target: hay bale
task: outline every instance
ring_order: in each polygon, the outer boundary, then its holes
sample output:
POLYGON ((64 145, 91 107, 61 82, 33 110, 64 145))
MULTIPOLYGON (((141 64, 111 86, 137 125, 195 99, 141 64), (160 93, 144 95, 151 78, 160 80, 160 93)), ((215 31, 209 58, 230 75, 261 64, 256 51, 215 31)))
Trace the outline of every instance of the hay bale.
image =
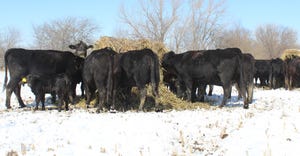
POLYGON ((299 56, 300 58, 300 49, 286 49, 283 53, 280 58, 284 60, 287 58, 292 57, 294 55, 295 56, 299 56))
POLYGON ((152 50, 161 58, 163 54, 169 51, 167 47, 162 43, 154 41, 152 41, 144 39, 135 40, 123 38, 118 38, 110 37, 104 36, 106 37, 102 37, 97 41, 96 42, 94 46, 94 49, 101 49, 106 47, 110 47, 117 52, 124 52, 132 50, 138 50, 146 48, 148 48, 152 50))

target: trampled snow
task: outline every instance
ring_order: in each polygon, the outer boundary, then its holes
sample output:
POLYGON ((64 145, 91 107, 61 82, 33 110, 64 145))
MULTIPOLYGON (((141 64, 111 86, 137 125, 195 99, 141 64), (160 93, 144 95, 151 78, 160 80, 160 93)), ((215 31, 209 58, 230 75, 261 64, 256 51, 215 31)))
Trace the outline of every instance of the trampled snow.
MULTIPOLYGON (((214 87, 213 96, 211 101, 218 101, 209 109, 201 109, 181 111, 167 111, 162 113, 148 112, 118 112, 114 114, 108 113, 95 114, 83 109, 74 109, 68 112, 55 110, 37 111, 18 109, 18 102, 13 94, 12 101, 13 110, 6 111, 5 104, 5 91, 0 93, 0 155, 5 155, 9 152, 15 152, 19 155, 116 155, 141 155, 145 156, 150 155, 154 156, 161 155, 252 155, 300 155, 300 90, 288 91, 284 89, 268 90, 260 88, 255 88, 254 93, 254 101, 247 110, 242 108, 242 101, 236 98, 237 94, 234 90, 232 98, 224 108, 221 109, 216 106, 221 102, 222 94, 222 89, 219 87, 214 87)), ((28 106, 33 106, 34 97, 29 88, 25 85, 22 89, 22 98, 28 106)), ((0 86, 3 85, 4 74, 0 71, 0 86)))

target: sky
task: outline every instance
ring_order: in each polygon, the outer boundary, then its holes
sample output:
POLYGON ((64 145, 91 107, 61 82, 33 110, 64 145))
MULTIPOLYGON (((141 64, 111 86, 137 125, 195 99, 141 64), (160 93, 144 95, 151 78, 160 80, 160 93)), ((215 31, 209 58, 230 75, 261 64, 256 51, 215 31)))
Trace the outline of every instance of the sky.
MULTIPOLYGON (((99 36, 113 36, 115 31, 122 24, 119 18, 119 11, 120 5, 125 3, 127 6, 138 7, 137 0, 112 0, 108 1, 92 0, 77 0, 73 1, 69 0, 44 0, 40 1, 34 0, 28 0, 24 1, 16 0, 10 0, 6 1, 2 1, 0 7, 0 31, 12 27, 20 31, 23 45, 31 43, 32 42, 33 30, 33 26, 38 26, 51 21, 68 17, 76 17, 89 18, 100 27, 99 36)), ((277 24, 289 27, 293 29, 300 33, 300 21, 298 17, 300 14, 300 0, 227 0, 225 4, 226 8, 226 19, 231 23, 238 23, 253 32, 257 26, 265 24, 277 24)))

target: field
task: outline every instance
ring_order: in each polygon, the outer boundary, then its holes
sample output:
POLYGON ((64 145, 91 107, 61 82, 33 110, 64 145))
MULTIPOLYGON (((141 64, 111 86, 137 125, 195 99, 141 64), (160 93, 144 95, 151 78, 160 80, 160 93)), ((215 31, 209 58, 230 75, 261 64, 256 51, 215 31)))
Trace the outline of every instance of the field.
MULTIPOLYGON (((5 91, 0 93, 0 155, 17 153, 19 155, 124 155, 132 156, 137 155, 230 155, 263 155, 267 156, 274 155, 299 155, 300 151, 300 90, 287 91, 283 89, 267 90, 260 88, 255 88, 254 93, 254 101, 247 110, 242 108, 242 101, 237 100, 237 93, 233 89, 232 98, 225 107, 221 109, 217 107, 222 98, 222 89, 219 87, 214 87, 213 96, 208 99, 211 103, 210 108, 202 108, 181 111, 175 110, 167 110, 161 113, 149 112, 144 113, 130 111, 124 112, 96 114, 85 109, 73 109, 67 112, 63 111, 59 113, 57 110, 33 111, 28 108, 24 109, 18 109, 18 104, 13 94, 12 101, 12 105, 14 109, 7 111, 5 107, 5 91)), ((34 107, 33 101, 34 97, 28 87, 24 86, 22 89, 22 98, 29 107, 34 107)), ((0 72, 0 86, 3 86, 3 72, 0 72)), ((50 109, 52 105, 46 106, 50 109)))

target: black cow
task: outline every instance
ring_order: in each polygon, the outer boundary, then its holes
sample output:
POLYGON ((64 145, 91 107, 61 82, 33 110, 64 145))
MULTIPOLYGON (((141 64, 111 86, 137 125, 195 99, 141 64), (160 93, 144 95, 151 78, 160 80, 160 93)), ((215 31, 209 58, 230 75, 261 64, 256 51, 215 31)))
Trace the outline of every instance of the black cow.
POLYGON ((284 87, 284 61, 282 59, 278 58, 274 59, 272 59, 271 62, 271 70, 269 78, 269 87, 273 89, 279 88, 280 87, 284 87))
MULTIPOLYGON (((82 41, 78 41, 80 42, 74 45, 69 45, 70 50, 71 49, 74 49, 75 50, 74 54, 81 57, 86 58, 87 56, 87 50, 94 47, 92 46, 94 45, 88 45, 84 42, 82 41)), ((84 97, 84 85, 82 82, 81 87, 81 97, 84 97)))
POLYGON ((41 101, 42 105, 42 110, 45 110, 45 104, 44 106, 45 100, 45 94, 48 93, 53 93, 57 94, 59 101, 58 105, 58 109, 59 113, 61 110, 61 106, 65 103, 65 110, 68 110, 69 98, 73 104, 73 98, 72 93, 71 82, 67 75, 62 73, 63 74, 53 75, 44 75, 30 74, 26 76, 26 80, 28 85, 31 89, 35 96, 36 105, 35 110, 38 110, 38 106, 41 101))
POLYGON ((159 62, 158 57, 152 50, 148 49, 144 49, 142 50, 135 50, 115 55, 114 60, 114 76, 113 99, 113 107, 115 103, 116 92, 120 89, 126 92, 130 92, 132 87, 137 87, 139 91, 140 95, 139 110, 142 112, 145 101, 147 91, 145 86, 150 83, 152 87, 152 93, 154 97, 155 101, 155 107, 158 112, 158 104, 155 99, 159 96, 158 89, 160 79, 159 76, 159 62))
POLYGON ((298 87, 300 84, 300 57, 296 56, 291 56, 293 57, 286 58, 286 60, 284 62, 285 80, 285 88, 291 90, 295 87, 298 87))
MULTIPOLYGON (((177 97, 182 98, 187 98, 186 92, 186 88, 184 84, 184 82, 179 82, 176 75, 176 71, 172 70, 163 70, 163 80, 164 84, 168 86, 171 91, 177 95, 177 97)), ((203 54, 204 50, 200 50, 198 51, 188 51, 183 53, 177 54, 176 55, 176 61, 179 61, 183 59, 189 59, 187 58, 193 59, 203 54)), ((196 81, 192 84, 196 85, 192 88, 194 88, 194 90, 192 93, 193 95, 191 96, 198 96, 199 101, 204 101, 204 96, 202 95, 206 94, 206 85, 198 85, 197 81, 196 81), (198 91, 195 90, 198 89, 198 91)), ((212 95, 213 85, 209 85, 209 91, 208 95, 210 96, 212 95)))
POLYGON ((69 45, 70 50, 71 49, 74 49, 75 50, 74 54, 78 56, 80 56, 84 58, 87 56, 87 50, 94 47, 92 46, 94 45, 87 45, 85 42, 81 41, 80 42, 74 45, 69 45))
POLYGON ((269 76, 271 72, 271 60, 255 60, 255 72, 254 76, 256 86, 257 85, 257 81, 259 78, 260 82, 260 86, 268 86, 269 82, 269 76))
POLYGON ((196 98, 192 95, 195 89, 195 83, 201 84, 202 86, 206 86, 207 84, 218 85, 223 86, 224 96, 220 107, 224 106, 229 95, 231 88, 232 83, 238 83, 240 87, 241 94, 244 99, 244 108, 248 108, 248 102, 246 98, 245 88, 243 75, 242 68, 243 70, 242 58, 242 54, 239 48, 228 48, 226 49, 208 50, 201 53, 195 53, 196 56, 181 58, 176 57, 175 53, 171 52, 164 54, 162 61, 162 66, 165 70, 170 71, 174 71, 179 81, 184 83, 187 89, 188 99, 189 101, 194 102, 196 98))
MULTIPOLYGON (((246 89, 246 99, 248 103, 252 103, 253 98, 253 94, 254 84, 253 82, 255 70, 255 61, 254 57, 250 54, 246 53, 247 54, 242 54, 242 64, 243 64, 242 68, 243 68, 242 70, 244 78, 243 78, 246 89)), ((241 98, 241 93, 239 85, 237 85, 237 86, 239 93, 239 98, 241 98)))
POLYGON ((66 73, 71 79, 72 83, 72 89, 75 95, 75 88, 78 81, 81 81, 81 73, 80 71, 83 65, 84 59, 78 56, 77 56, 70 52, 66 52, 51 50, 29 50, 18 48, 13 48, 6 51, 4 60, 5 62, 5 75, 3 88, 6 89, 6 106, 8 109, 11 108, 10 102, 12 91, 16 94, 20 107, 24 107, 26 106, 23 101, 20 94, 21 85, 19 83, 21 79, 25 77, 29 74, 50 75, 62 73, 66 73), (7 80, 7 68, 9 70, 10 80, 6 86, 7 80))
POLYGON ((108 103, 112 92, 112 83, 113 77, 112 79, 113 61, 113 56, 117 53, 110 48, 106 48, 94 51, 85 59, 83 71, 82 75, 87 97, 86 102, 87 107, 89 107, 92 95, 94 95, 95 91, 98 90, 98 95, 99 103, 98 107, 97 112, 99 112, 103 110, 104 102, 108 103))

